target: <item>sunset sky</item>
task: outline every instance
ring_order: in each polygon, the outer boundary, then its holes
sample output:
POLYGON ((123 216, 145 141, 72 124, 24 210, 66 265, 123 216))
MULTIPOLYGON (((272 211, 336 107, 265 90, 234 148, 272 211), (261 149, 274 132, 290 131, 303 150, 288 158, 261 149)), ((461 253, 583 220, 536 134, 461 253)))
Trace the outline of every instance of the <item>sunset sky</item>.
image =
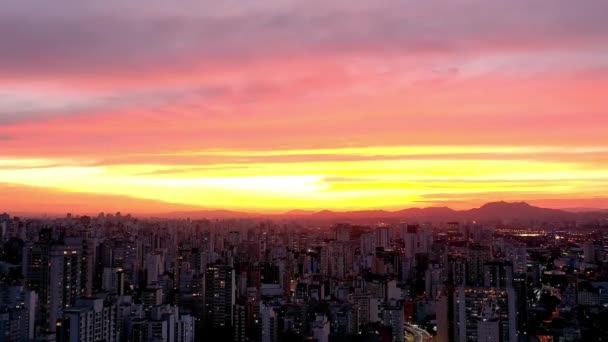
POLYGON ((554 208, 608 207, 608 0, 505 1, 470 0, 442 1, 361 1, 223 0, 39 1, 3 0, 0 10, 0 212, 115 212, 150 213, 199 208, 278 212, 294 209, 337 210, 442 206, 469 208, 494 200, 521 201, 554 208))

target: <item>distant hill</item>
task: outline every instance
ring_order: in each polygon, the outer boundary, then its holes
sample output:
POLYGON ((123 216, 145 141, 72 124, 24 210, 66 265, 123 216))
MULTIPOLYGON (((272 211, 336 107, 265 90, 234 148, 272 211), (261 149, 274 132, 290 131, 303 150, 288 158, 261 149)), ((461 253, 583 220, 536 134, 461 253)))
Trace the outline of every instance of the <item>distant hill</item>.
POLYGON ((290 219, 317 221, 375 221, 379 220, 446 221, 512 221, 516 220, 525 221, 539 221, 543 222, 603 219, 608 219, 608 210, 603 210, 575 212, 565 210, 536 207, 524 202, 501 202, 486 203, 482 207, 465 210, 456 210, 446 207, 410 208, 395 211, 377 210, 339 211, 324 210, 320 211, 300 210, 292 210, 282 214, 258 214, 225 210, 180 211, 161 215, 163 217, 188 217, 194 219, 259 218, 290 219))
POLYGON ((463 211, 462 213, 466 219, 470 219, 483 221, 496 220, 521 220, 528 221, 532 220, 543 221, 553 221, 576 220, 576 214, 557 209, 552 209, 536 207, 524 202, 517 202, 513 203, 505 202, 488 203, 479 208, 463 211))
POLYGON ((593 208, 581 207, 577 207, 573 208, 562 208, 562 210, 570 212, 578 213, 593 212, 608 212, 608 209, 593 208))
POLYGON ((227 219, 234 218, 232 219, 247 218, 253 218, 263 216, 259 214, 226 210, 193 210, 191 211, 178 211, 157 215, 154 216, 165 218, 179 218, 202 219, 227 219))
MULTIPOLYGON (((507 202, 501 201, 484 204, 480 207, 467 210, 456 210, 446 207, 411 208, 395 211, 369 210, 338 212, 325 210, 304 215, 300 212, 298 217, 313 220, 354 221, 365 220, 411 220, 420 221, 424 220, 433 221, 498 221, 540 221, 544 222, 557 221, 568 221, 598 219, 608 219, 608 210, 599 210, 580 212, 572 212, 564 210, 536 207, 524 202, 507 202)), ((282 216, 290 217, 288 213, 282 216)))
POLYGON ((285 213, 284 215, 291 216, 295 216, 310 215, 315 213, 315 211, 309 210, 303 210, 295 209, 297 210, 292 210, 285 213))

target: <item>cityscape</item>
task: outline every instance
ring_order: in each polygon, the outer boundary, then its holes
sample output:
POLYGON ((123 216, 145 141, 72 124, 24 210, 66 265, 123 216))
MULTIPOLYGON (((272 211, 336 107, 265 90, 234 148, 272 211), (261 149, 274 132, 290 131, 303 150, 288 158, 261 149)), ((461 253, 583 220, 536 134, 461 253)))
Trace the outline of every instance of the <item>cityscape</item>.
POLYGON ((417 221, 401 222, 413 212, 335 213, 348 222, 331 223, 335 219, 327 213, 290 213, 272 218, 199 219, 141 218, 122 213, 25 219, 0 214, 1 259, 0 264, 0 325, 4 341, 200 341, 204 340, 267 341, 561 341, 602 340, 608 335, 608 327, 603 325, 608 315, 608 211, 578 213, 533 207, 525 203, 490 202, 475 211, 459 212, 444 208, 417 209, 417 221), (458 222, 436 219, 437 209, 445 214, 471 216, 458 222))
POLYGON ((172 0, 34 1, 0 0, 0 342, 350 342, 541 342, 608 341, 608 3, 604 0, 360 0, 172 0))

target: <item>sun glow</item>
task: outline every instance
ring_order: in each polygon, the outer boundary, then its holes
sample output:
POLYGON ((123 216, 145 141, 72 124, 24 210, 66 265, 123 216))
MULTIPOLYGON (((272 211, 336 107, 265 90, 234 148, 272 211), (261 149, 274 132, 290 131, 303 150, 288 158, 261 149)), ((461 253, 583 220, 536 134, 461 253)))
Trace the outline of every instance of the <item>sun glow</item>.
POLYGON ((557 148, 547 147, 480 147, 394 146, 331 149, 293 150, 236 150, 196 152, 179 152, 166 154, 167 162, 155 164, 119 164, 97 165, 88 161, 53 159, 0 159, 0 177, 7 183, 38 187, 49 187, 60 191, 122 196, 194 206, 271 211, 277 211, 295 208, 320 209, 329 207, 338 209, 391 208, 451 202, 473 197, 526 198, 530 196, 552 198, 564 193, 575 193, 580 196, 596 191, 598 187, 608 188, 608 165, 585 162, 585 154, 603 150, 595 147, 557 148), (211 156, 216 159, 199 165, 191 162, 202 155, 211 156), (553 160, 552 155, 570 154, 570 161, 553 160), (174 163, 171 158, 176 155, 186 157, 187 164, 174 163), (270 160, 255 160, 259 157, 274 157, 270 160), (496 158, 488 160, 485 154, 491 154, 496 158), (317 160, 319 156, 327 156, 331 158, 317 160), (301 160, 291 156, 305 156, 301 160))

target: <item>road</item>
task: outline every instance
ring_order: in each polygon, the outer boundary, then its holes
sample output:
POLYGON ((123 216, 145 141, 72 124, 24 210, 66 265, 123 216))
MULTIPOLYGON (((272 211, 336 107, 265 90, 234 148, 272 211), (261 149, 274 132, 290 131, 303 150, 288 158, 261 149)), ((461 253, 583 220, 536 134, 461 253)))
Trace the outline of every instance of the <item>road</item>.
POLYGON ((433 341, 433 337, 426 331, 425 330, 409 324, 405 324, 404 329, 405 329, 406 341, 412 341, 406 336, 413 336, 413 341, 416 342, 429 342, 433 341))

